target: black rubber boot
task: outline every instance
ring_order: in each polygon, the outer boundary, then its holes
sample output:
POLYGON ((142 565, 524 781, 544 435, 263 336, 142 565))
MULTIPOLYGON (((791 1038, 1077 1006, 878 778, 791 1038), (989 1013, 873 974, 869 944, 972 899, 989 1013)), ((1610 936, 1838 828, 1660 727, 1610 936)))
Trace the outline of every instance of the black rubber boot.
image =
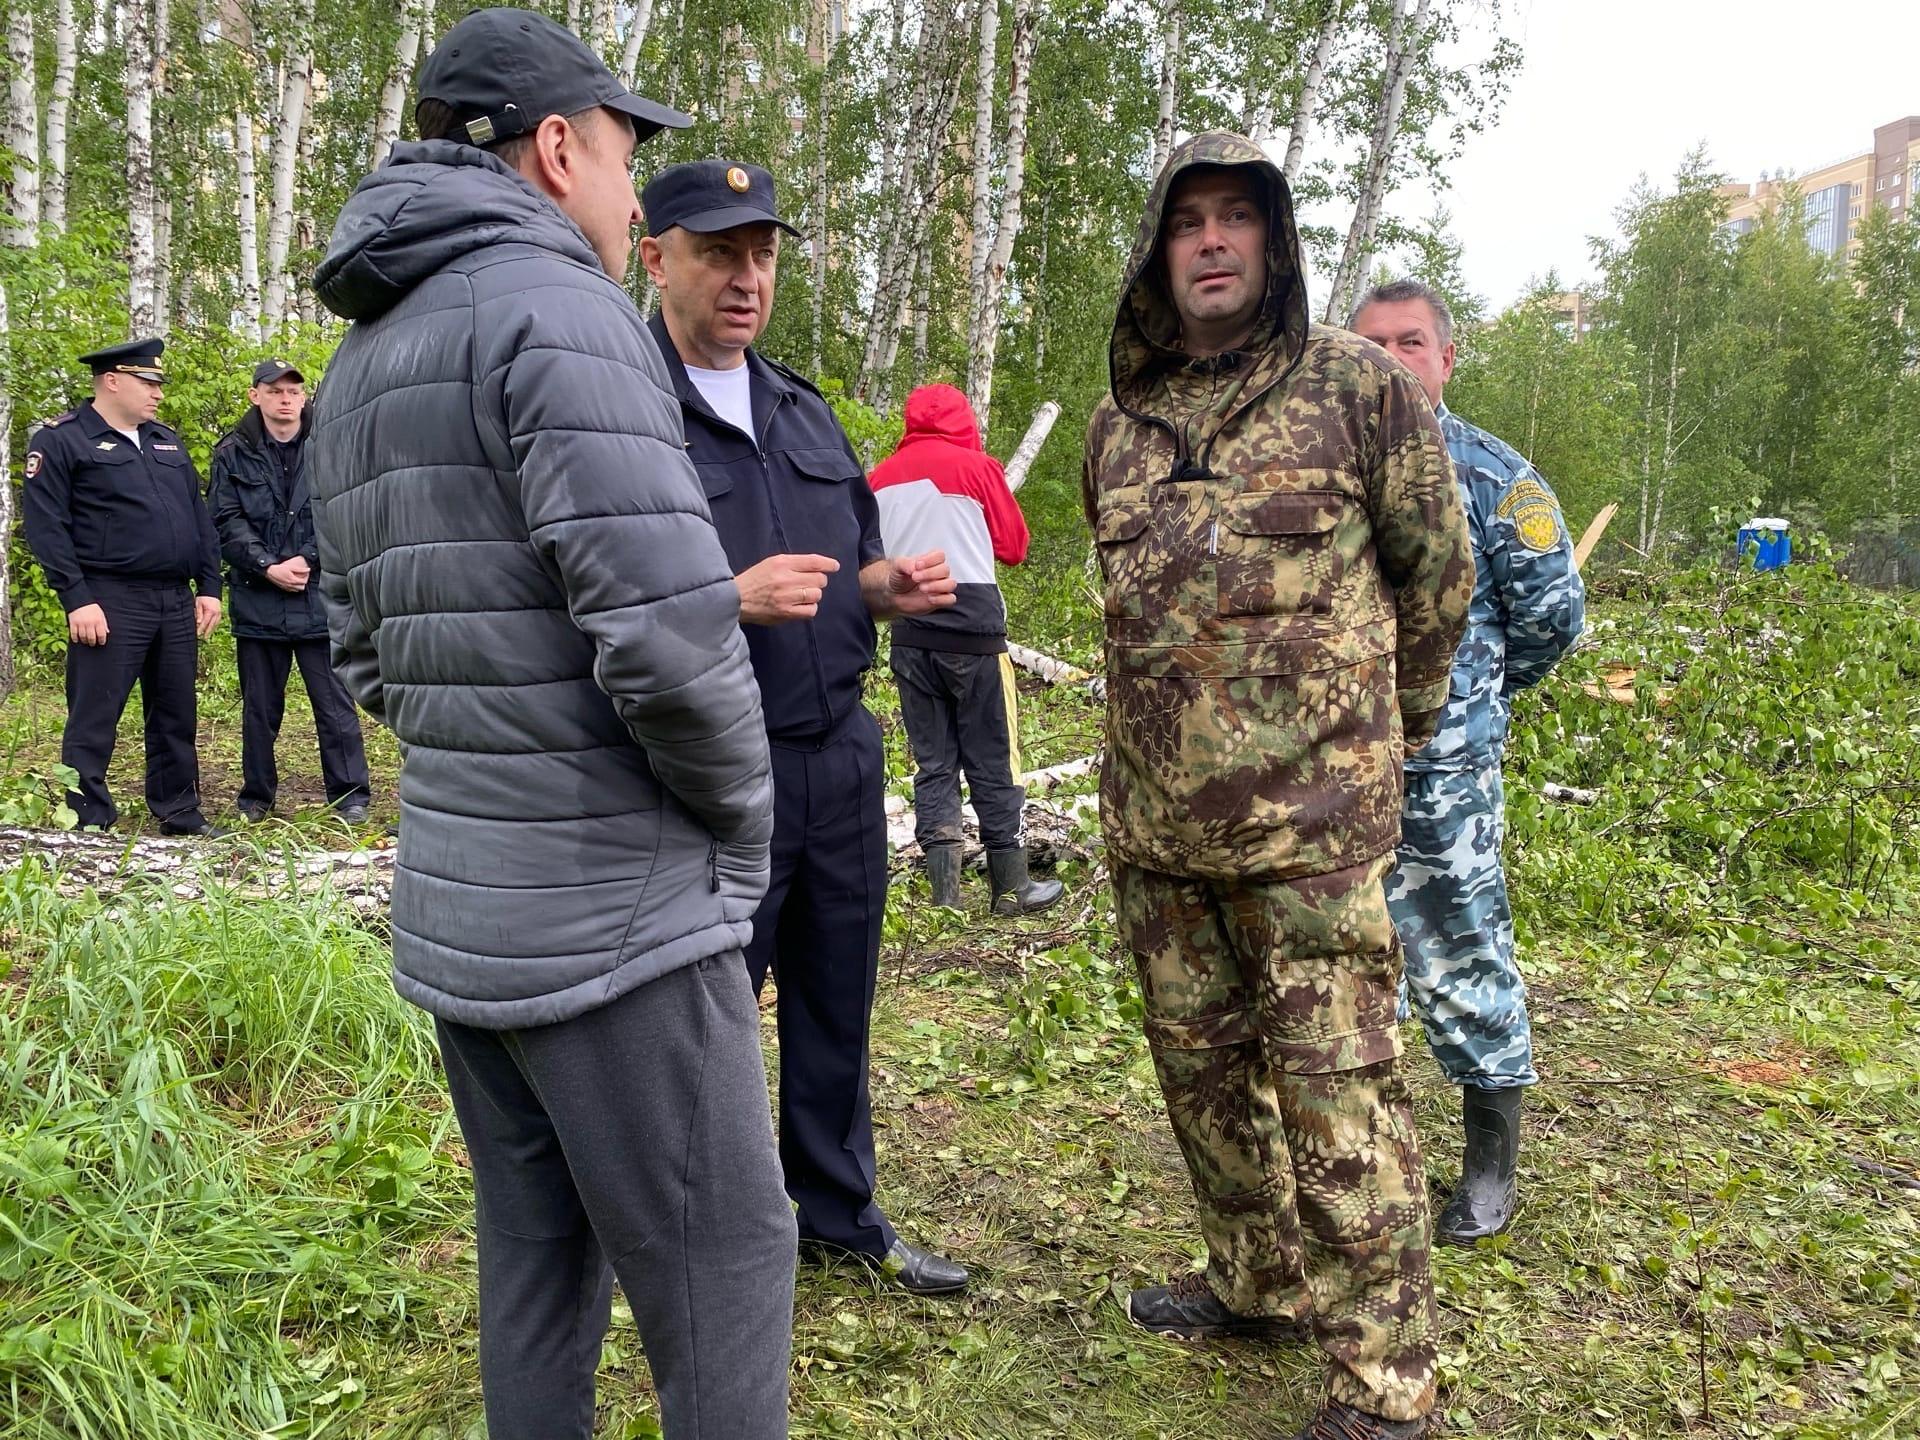
POLYGON ((963 908, 961 885, 963 847, 957 843, 940 843, 927 846, 925 851, 926 867, 934 905, 955 910, 963 908))
POLYGON ((1469 1086, 1462 1089, 1465 1138, 1461 1180, 1435 1225, 1435 1240, 1444 1243, 1466 1245, 1501 1232, 1511 1221, 1517 1202, 1516 1162, 1519 1143, 1519 1120, 1524 1088, 1516 1087, 1493 1090, 1469 1086))
POLYGON ((1009 917, 1042 911, 1056 903, 1064 894, 1064 885, 1058 881, 1034 881, 1029 878, 1025 847, 1013 847, 1008 849, 988 850, 987 857, 992 893, 992 908, 995 915, 1009 917))

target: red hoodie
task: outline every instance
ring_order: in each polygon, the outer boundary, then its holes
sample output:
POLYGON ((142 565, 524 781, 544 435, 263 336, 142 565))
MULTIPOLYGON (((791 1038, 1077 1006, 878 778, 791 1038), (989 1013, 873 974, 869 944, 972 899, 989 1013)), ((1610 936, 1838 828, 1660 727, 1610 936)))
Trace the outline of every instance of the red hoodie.
POLYGON ((999 462, 984 452, 977 423, 964 394, 952 385, 919 386, 906 400, 904 437, 897 451, 873 470, 868 480, 875 495, 888 555, 912 555, 936 548, 944 551, 957 584, 956 605, 931 615, 895 622, 893 644, 967 653, 996 653, 1005 649, 1005 611, 995 577, 994 560, 1013 566, 1024 562, 1030 539, 1027 525, 999 462))

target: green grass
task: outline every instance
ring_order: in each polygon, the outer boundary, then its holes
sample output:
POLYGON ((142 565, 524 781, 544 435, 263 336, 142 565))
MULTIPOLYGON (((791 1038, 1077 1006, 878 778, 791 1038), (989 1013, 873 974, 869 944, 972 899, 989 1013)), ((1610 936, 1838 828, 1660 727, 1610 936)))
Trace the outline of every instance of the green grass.
MULTIPOLYGON (((1438 1254, 1444 1407, 1457 1434, 1511 1437, 1799 1436, 1902 1440, 1920 1433, 1915 1252, 1920 1249, 1920 975, 1912 816, 1920 798, 1920 607, 1854 591, 1811 571, 1767 584, 1710 575, 1636 582, 1595 598, 1596 643, 1523 704, 1512 749, 1510 863, 1543 1081, 1526 1108, 1520 1221, 1496 1243, 1438 1254), (1546 804, 1536 792, 1549 779, 1599 790, 1593 807, 1546 804), (1631 704, 1583 691, 1620 665, 1637 670, 1631 704)), ((11 962, 0 1021, 0 1432, 25 1437, 478 1436, 469 1186, 425 1020, 391 993, 382 942, 341 896, 294 894, 282 853, 261 848, 245 868, 267 878, 264 896, 207 883, 205 900, 179 900, 169 878, 103 899, 65 895, 33 864, 0 877, 0 943, 11 962)), ((931 910, 918 879, 896 878, 876 1009, 874 1092, 884 1202, 908 1238, 945 1245, 980 1276, 966 1299, 931 1303, 884 1291, 853 1267, 804 1271, 797 1299, 793 1417, 796 1436, 1199 1437, 1286 1434, 1317 1397, 1320 1367, 1307 1348, 1189 1347, 1132 1331, 1119 1297, 1199 1258, 1185 1173, 1164 1120, 1097 864, 1071 865, 1063 908, 1025 922, 994 922, 973 879, 965 921, 931 910)), ((603 1358, 603 1434, 655 1434, 643 1354, 623 1312, 603 1358)), ((1442 1191, 1458 1169, 1456 1105, 1412 1026, 1406 1040, 1432 1182, 1442 1191)), ((1030 766, 1084 754, 1098 716, 1072 692, 1033 693, 1023 714, 1030 766)), ((58 701, 33 688, 9 702, 16 772, 49 765, 58 701)), ((286 768, 312 764, 303 716, 288 715, 286 768)), ((216 756, 237 743, 216 699, 207 706, 216 756)), ((304 825, 275 838, 295 847, 339 832, 304 825)))

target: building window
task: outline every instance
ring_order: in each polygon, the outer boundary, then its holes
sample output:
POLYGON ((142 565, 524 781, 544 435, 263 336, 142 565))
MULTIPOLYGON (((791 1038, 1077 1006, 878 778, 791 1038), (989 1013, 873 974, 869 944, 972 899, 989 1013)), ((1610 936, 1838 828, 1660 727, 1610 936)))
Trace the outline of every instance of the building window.
POLYGON ((1902 197, 1898 195, 1890 197, 1888 204, 1889 208, 1896 209, 1900 208, 1902 197))
POLYGON ((1861 212, 1861 208, 1859 204, 1855 204, 1850 207, 1850 218, 1855 219, 1859 219, 1861 212))

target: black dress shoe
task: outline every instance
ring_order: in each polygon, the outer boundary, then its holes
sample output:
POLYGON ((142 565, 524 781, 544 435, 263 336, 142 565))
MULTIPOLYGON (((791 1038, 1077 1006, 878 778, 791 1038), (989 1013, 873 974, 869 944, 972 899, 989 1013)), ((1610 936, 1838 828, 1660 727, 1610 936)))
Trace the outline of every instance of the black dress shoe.
POLYGON ((1129 1319, 1143 1328, 1157 1334, 1191 1341, 1233 1337, 1283 1342, 1305 1340, 1312 1335, 1309 1321, 1269 1316, 1242 1316, 1230 1310, 1212 1291, 1203 1275, 1190 1272, 1165 1285, 1133 1291, 1128 1300, 1129 1319))
POLYGON ((241 820, 248 825, 255 825, 265 822, 271 813, 269 807, 248 803, 236 804, 236 811, 241 820))
POLYGON ((350 802, 340 806, 338 812, 340 819, 349 826, 360 826, 366 824, 368 819, 368 805, 363 802, 350 802))
POLYGON ((160 828, 162 835, 181 837, 195 837, 213 839, 225 837, 234 833, 229 827, 218 826, 202 819, 192 821, 180 822, 167 821, 161 824, 160 828))
POLYGON ((965 1267, 897 1237, 884 1257, 847 1250, 813 1241, 802 1241, 800 1248, 804 1259, 845 1258, 858 1260, 910 1293, 929 1296, 949 1295, 965 1291, 971 1277, 965 1267))

